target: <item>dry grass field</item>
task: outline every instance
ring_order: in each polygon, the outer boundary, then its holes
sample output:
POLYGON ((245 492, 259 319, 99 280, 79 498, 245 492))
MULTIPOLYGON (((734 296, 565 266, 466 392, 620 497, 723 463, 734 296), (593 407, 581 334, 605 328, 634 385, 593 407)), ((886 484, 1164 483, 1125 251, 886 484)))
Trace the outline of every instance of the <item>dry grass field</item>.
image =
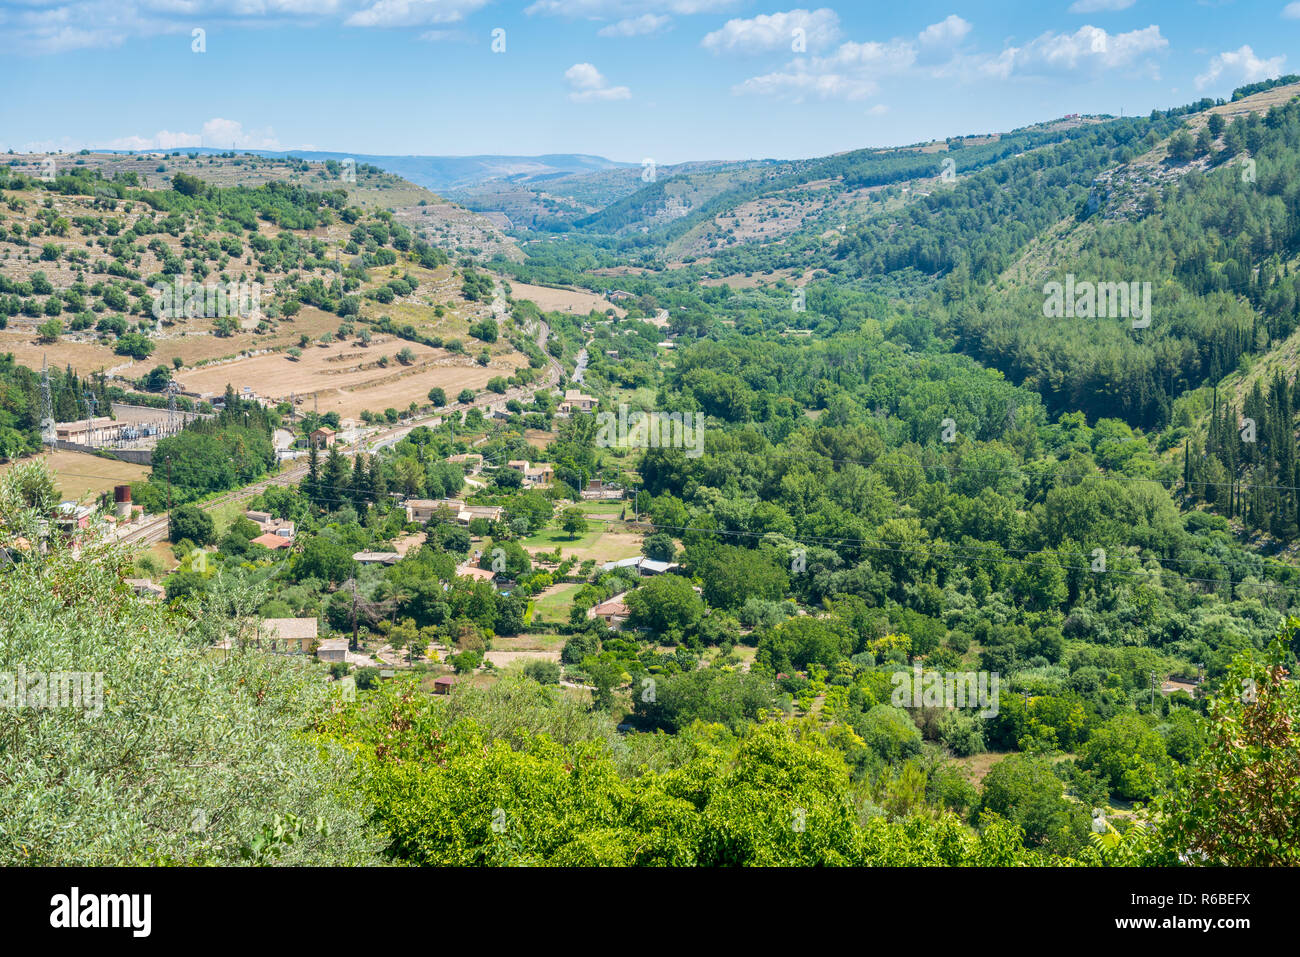
MULTIPOLYGON (((120 310, 133 330, 141 320, 154 349, 139 361, 115 352, 116 337, 88 328, 44 342, 37 331, 46 317, 14 316, 0 332, 0 349, 28 367, 69 367, 84 375, 103 371, 118 383, 142 378, 158 365, 175 368, 174 377, 187 391, 218 394, 228 385, 279 401, 295 395, 300 402, 354 421, 365 409, 378 413, 425 403, 430 389, 441 386, 451 397, 465 389, 481 391, 492 377, 508 377, 528 361, 502 338, 490 346, 467 335, 470 325, 493 315, 491 303, 466 300, 459 271, 449 264, 430 269, 407 259, 390 266, 372 267, 358 290, 360 313, 345 339, 340 335, 345 319, 304 303, 293 318, 252 313, 234 329, 220 329, 215 318, 180 318, 157 323, 136 309, 120 310), (422 345, 375 331, 369 324, 382 320, 413 327, 420 335, 464 344, 464 353, 422 345), (401 276, 418 281, 415 291, 386 303, 366 294, 401 276), (395 358, 405 348, 413 358, 405 365, 395 358), (372 340, 362 347, 359 337, 369 327, 372 340), (302 350, 299 359, 289 356, 289 349, 302 350), (488 365, 477 361, 486 352, 488 365)), ((40 271, 56 290, 80 281, 97 282, 99 273, 74 260, 85 252, 91 263, 103 256, 104 239, 82 231, 81 221, 115 219, 119 232, 151 212, 144 202, 118 201, 113 209, 97 208, 90 196, 55 195, 38 204, 19 191, 0 191, 0 222, 8 229, 40 236, 33 244, 0 243, 0 269, 6 277, 27 280, 40 271), (58 235, 40 225, 45 204, 71 226, 58 235), (55 260, 41 255, 46 242, 61 249, 55 260)), ((172 174, 184 171, 219 186, 256 186, 279 179, 317 189, 340 188, 321 165, 248 157, 221 158, 160 155, 114 156, 56 156, 60 169, 74 164, 102 167, 107 176, 133 171, 150 188, 168 188, 172 174)), ((392 206, 395 216, 430 238, 466 242, 486 221, 396 177, 362 171, 348 187, 351 199, 363 206, 392 206), (447 234, 447 223, 453 221, 464 233, 447 234)), ((127 259, 140 284, 163 269, 162 250, 146 248, 161 241, 168 256, 181 257, 192 238, 188 228, 179 235, 150 231, 148 241, 135 242, 127 259)), ((272 296, 271 286, 285 279, 273 270, 263 277, 246 234, 240 252, 223 261, 205 282, 261 281, 263 307, 272 296)), ((294 232, 299 241, 320 240, 332 256, 343 256, 353 227, 340 220, 328 226, 294 232)), ((320 265, 295 270, 296 281, 336 281, 332 269, 320 265)), ((281 231, 274 223, 262 222, 257 233, 273 242, 281 231)), ((39 171, 40 155, 20 159, 39 171)), ((103 311, 94 294, 87 297, 87 306, 103 311)), ((573 295, 559 292, 559 302, 574 302, 573 295)))
MULTIPOLYGON (((113 336, 101 336, 92 329, 64 333, 56 342, 39 342, 37 328, 46 317, 14 316, 0 333, 0 352, 13 353, 18 362, 38 369, 44 361, 55 367, 69 366, 83 374, 99 371, 135 380, 156 366, 181 360, 181 379, 203 365, 291 347, 304 335, 314 341, 327 333, 336 334, 343 319, 305 304, 295 318, 251 316, 232 334, 217 336, 214 318, 193 318, 154 324, 151 317, 130 314, 126 319, 133 326, 142 319, 154 328, 148 333, 155 351, 139 362, 114 353, 113 336)), ((285 181, 320 190, 348 188, 350 200, 364 207, 391 207, 397 218, 436 242, 438 238, 489 245, 485 220, 395 176, 358 171, 356 184, 345 183, 317 163, 308 164, 250 156, 218 157, 150 154, 128 156, 103 154, 53 156, 60 170, 75 166, 99 167, 107 177, 133 171, 149 189, 167 189, 172 175, 183 171, 218 186, 258 186, 271 181, 285 181)), ((491 315, 491 304, 467 302, 461 292, 461 278, 450 265, 430 270, 410 261, 370 270, 370 279, 358 291, 363 321, 388 316, 398 325, 411 324, 424 334, 464 340, 474 356, 484 345, 466 337, 469 324, 491 315), (386 304, 365 297, 367 291, 408 273, 421 284, 413 294, 386 304)), ((56 289, 65 289, 86 274, 86 266, 69 258, 87 253, 91 263, 105 255, 97 243, 74 227, 61 236, 40 229, 39 241, 27 247, 3 247, 0 269, 7 278, 26 280, 41 272, 56 289), (41 247, 48 243, 61 249, 56 262, 41 258, 41 247)), ((480 388, 492 375, 508 374, 522 362, 503 341, 490 348, 495 358, 491 370, 469 369, 437 373, 420 387, 384 388, 380 397, 342 398, 335 380, 324 390, 336 394, 331 407, 345 414, 381 403, 404 405, 425 397, 432 386, 480 388)), ((143 202, 118 201, 111 211, 96 207, 91 196, 57 195, 47 199, 54 214, 74 223, 83 218, 112 218, 124 230, 152 211, 143 202)), ((163 231, 136 243, 131 268, 143 279, 160 273, 164 261, 148 244, 162 242, 171 256, 184 255, 188 232, 178 236, 163 231)), ((245 235, 243 252, 222 263, 223 273, 212 273, 205 282, 263 281, 263 302, 271 296, 270 285, 282 279, 274 273, 262 277, 245 235)), ((0 221, 25 233, 35 225, 44 208, 19 191, 0 191, 0 221)), ((294 232, 298 240, 318 239, 339 254, 353 227, 341 221, 325 227, 294 232)), ((17 166, 39 172, 43 154, 19 157, 17 166)), ((331 270, 297 270, 300 281, 315 277, 333 281, 331 270)), ((230 381, 263 393, 276 393, 238 371, 242 381, 230 381)), ((273 241, 282 231, 271 222, 258 224, 259 235, 273 241)), ((283 391, 310 391, 293 375, 294 383, 283 391)), ((402 376, 375 376, 389 383, 402 376)), ((216 381, 206 371, 201 381, 216 381)))
POLYGON ((463 389, 481 390, 493 376, 509 376, 527 360, 516 352, 495 355, 488 366, 479 366, 470 355, 459 355, 385 335, 376 335, 367 348, 348 341, 309 345, 297 361, 284 352, 251 356, 179 373, 176 378, 188 389, 204 392, 221 392, 228 383, 238 389, 247 386, 263 396, 284 401, 293 396, 318 403, 319 412, 337 411, 342 418, 356 418, 365 409, 381 412, 388 407, 404 409, 413 401, 424 404, 430 389, 440 385, 452 398, 463 389), (401 349, 408 349, 415 355, 410 365, 403 365, 394 358, 401 349))
MULTIPOLYGON (((142 480, 148 476, 150 469, 146 466, 112 460, 86 453, 58 450, 43 455, 24 459, 23 462, 42 461, 54 472, 57 486, 62 497, 67 500, 97 497, 101 493, 112 490, 114 486, 142 480)), ((0 465, 1 472, 14 463, 0 465)))
POLYGON ((567 312, 584 315, 594 310, 603 314, 612 309, 615 315, 621 318, 627 313, 603 297, 584 290, 577 290, 533 285, 517 282, 510 282, 512 297, 519 300, 530 300, 542 310, 548 312, 552 311, 567 312))
POLYGON ((734 274, 700 280, 700 285, 715 287, 727 285, 734 289, 754 288, 773 285, 781 281, 791 282, 801 284, 811 279, 812 271, 808 269, 801 273, 793 269, 779 269, 769 273, 754 272, 748 275, 742 274, 734 274))
POLYGON ((12 352, 19 363, 38 369, 45 358, 52 367, 70 366, 82 374, 106 369, 126 378, 138 378, 160 363, 170 365, 172 357, 181 357, 184 368, 237 357, 247 352, 288 348, 304 334, 315 340, 326 332, 335 333, 342 320, 312 307, 304 307, 292 322, 283 322, 271 333, 238 332, 226 337, 214 336, 207 319, 165 327, 161 334, 150 335, 156 349, 149 358, 137 361, 114 353, 112 344, 100 342, 92 332, 66 334, 56 343, 37 342, 36 326, 44 320, 14 316, 6 330, 0 330, 0 352, 12 352))
POLYGON ((544 450, 556 437, 557 433, 533 429, 529 429, 524 431, 523 437, 529 445, 540 450, 544 450))

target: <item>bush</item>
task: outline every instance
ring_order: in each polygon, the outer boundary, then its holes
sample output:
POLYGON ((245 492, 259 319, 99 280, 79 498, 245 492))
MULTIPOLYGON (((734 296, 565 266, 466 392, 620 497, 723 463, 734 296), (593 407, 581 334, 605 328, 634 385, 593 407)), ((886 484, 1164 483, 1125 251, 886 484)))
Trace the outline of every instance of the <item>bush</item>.
MULTIPOLYGON (((0 806, 4 807, 0 865, 49 867, 246 865, 273 817, 290 812, 325 826, 290 843, 275 841, 276 863, 287 865, 350 865, 379 862, 379 841, 368 835, 360 807, 347 790, 351 772, 300 730, 327 720, 335 692, 316 671, 277 654, 212 654, 213 644, 240 636, 266 597, 264 589, 241 579, 216 577, 184 617, 124 592, 121 580, 122 553, 116 546, 89 544, 78 557, 55 541, 41 562, 21 562, 3 575, 9 609, 4 631, 6 651, 33 672, 63 671, 71 663, 89 675, 100 675, 87 707, 9 709, 4 715, 5 741, 0 751, 0 806), (270 715, 293 716, 291 720, 267 720, 270 715)), ((0 477, 0 504, 10 501, 9 478, 20 466, 0 477)))
POLYGON ((863 738, 867 746, 883 760, 889 763, 896 763, 919 752, 922 738, 920 731, 906 712, 887 704, 878 704, 852 722, 854 730, 863 738))
POLYGON ((480 651, 471 649, 450 656, 449 660, 455 670, 459 674, 469 674, 477 670, 483 660, 483 656, 480 651))
POLYGON ((215 541, 215 525, 211 516, 197 506, 191 504, 180 506, 172 510, 169 516, 169 541, 176 542, 187 539, 199 546, 209 545, 215 541))
POLYGON ((560 666, 557 662, 546 660, 535 660, 527 663, 523 669, 526 676, 544 685, 558 685, 560 678, 560 666))
POLYGON ((600 648, 599 640, 594 633, 587 631, 574 635, 569 638, 561 652, 561 661, 566 664, 573 665, 578 665, 587 657, 598 653, 600 648))
POLYGON ((116 354, 129 356, 141 361, 151 355, 154 349, 154 344, 149 338, 139 332, 129 332, 119 337, 114 348, 116 354))

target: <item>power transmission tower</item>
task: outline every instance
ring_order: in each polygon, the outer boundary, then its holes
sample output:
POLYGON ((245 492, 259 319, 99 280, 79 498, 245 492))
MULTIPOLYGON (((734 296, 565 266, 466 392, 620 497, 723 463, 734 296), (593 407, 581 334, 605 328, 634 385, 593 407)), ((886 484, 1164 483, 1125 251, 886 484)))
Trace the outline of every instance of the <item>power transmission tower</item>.
POLYGON ((97 400, 94 394, 87 389, 83 394, 86 401, 86 405, 88 414, 87 421, 85 444, 89 446, 93 444, 91 436, 92 432, 92 425, 97 407, 97 400))
POLYGON ((174 434, 178 431, 177 426, 178 415, 177 411, 176 398, 178 387, 174 380, 168 382, 167 389, 168 404, 167 405, 168 416, 167 423, 169 434, 174 434))
POLYGON ((43 362, 41 376, 41 417, 40 426, 43 443, 52 446, 56 440, 55 422, 53 410, 52 393, 47 362, 43 356, 43 362))

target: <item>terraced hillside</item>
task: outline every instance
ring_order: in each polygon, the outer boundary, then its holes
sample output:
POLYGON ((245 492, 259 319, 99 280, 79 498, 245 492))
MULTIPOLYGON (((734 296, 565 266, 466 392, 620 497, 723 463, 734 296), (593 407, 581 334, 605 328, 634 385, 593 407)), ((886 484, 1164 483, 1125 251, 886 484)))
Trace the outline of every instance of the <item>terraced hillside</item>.
POLYGON ((506 339, 476 340, 469 330, 494 319, 490 292, 472 282, 471 255, 518 256, 517 248, 481 218, 374 167, 270 159, 249 155, 150 156, 88 153, 66 157, 13 156, 0 172, 0 349, 28 367, 53 366, 104 374, 114 386, 160 392, 171 379, 194 396, 218 395, 227 383, 277 401, 291 400, 355 419, 363 411, 423 404, 431 388, 480 390, 494 376, 512 376, 529 362, 506 339), (155 313, 159 288, 187 295, 192 283, 206 290, 233 286, 247 294, 242 304, 209 301, 155 313))

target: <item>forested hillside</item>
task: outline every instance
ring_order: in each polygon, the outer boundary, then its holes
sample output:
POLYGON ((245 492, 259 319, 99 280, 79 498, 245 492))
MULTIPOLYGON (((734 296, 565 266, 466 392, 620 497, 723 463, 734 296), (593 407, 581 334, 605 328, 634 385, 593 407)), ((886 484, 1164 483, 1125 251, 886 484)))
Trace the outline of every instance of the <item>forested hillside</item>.
MULTIPOLYGON (((527 258, 464 254, 457 277, 465 299, 494 305, 468 332, 485 344, 509 340, 530 365, 486 385, 501 401, 451 412, 440 387, 405 417, 363 417, 353 442, 312 442, 302 476, 250 492, 246 512, 204 511, 202 496, 267 475, 279 414, 226 395, 224 414, 159 445, 188 504, 172 513, 171 549, 77 565, 62 548, 32 548, 55 511, 47 477, 23 465, 0 484, 10 523, 4 588, 22 600, 22 633, 91 646, 124 715, 147 714, 155 684, 127 687, 108 652, 127 625, 142 628, 150 658, 178 668, 187 690, 211 682, 234 700, 219 766, 190 773, 181 759, 208 706, 191 700, 186 720, 151 739, 181 803, 127 812, 105 860, 221 862, 256 852, 258 827, 275 812, 297 816, 287 862, 368 860, 417 865, 1294 864, 1299 853, 1295 665, 1300 607, 1294 353, 1300 220, 1300 103, 1291 78, 1142 118, 1078 117, 1003 134, 800 161, 688 170, 545 229, 517 231, 527 258), (1151 309, 1051 314, 1052 283, 1147 287, 1151 309), (225 815, 213 840, 187 844, 174 829, 210 778, 223 806, 248 793, 250 810, 225 815), (327 664, 291 666, 267 651, 260 627, 306 621, 327 664), (59 624, 61 594, 72 607, 122 609, 102 649, 80 624, 59 624), (116 581, 129 572, 162 582, 166 597, 148 608, 116 581), (535 386, 549 359, 562 367, 556 389, 535 386), (968 678, 981 689, 977 701, 950 693, 968 678), (289 524, 291 546, 258 533, 289 524)), ((380 213, 299 188, 215 189, 114 194, 146 206, 127 241, 198 220, 243 247, 248 221, 277 223, 276 238, 246 237, 276 285, 277 322, 310 305, 426 346, 419 330, 368 312, 410 296, 448 253, 380 213), (351 265, 331 265, 314 232, 337 222, 351 265)), ((79 801, 90 821, 145 797, 105 776, 83 795, 58 770, 1 775, 39 795, 9 833, 42 864, 77 858, 48 808, 79 801)), ((31 448, 33 372, 0 365, 0 442, 31 448)), ((78 739, 73 717, 12 732, 5 765, 78 739)), ((141 765, 146 745, 110 737, 91 750, 95 768, 141 765)), ((42 310, 54 293, 12 292, 42 310)), ((157 476, 140 497, 163 509, 157 476)), ((93 177, 58 185, 79 196, 93 177)))

